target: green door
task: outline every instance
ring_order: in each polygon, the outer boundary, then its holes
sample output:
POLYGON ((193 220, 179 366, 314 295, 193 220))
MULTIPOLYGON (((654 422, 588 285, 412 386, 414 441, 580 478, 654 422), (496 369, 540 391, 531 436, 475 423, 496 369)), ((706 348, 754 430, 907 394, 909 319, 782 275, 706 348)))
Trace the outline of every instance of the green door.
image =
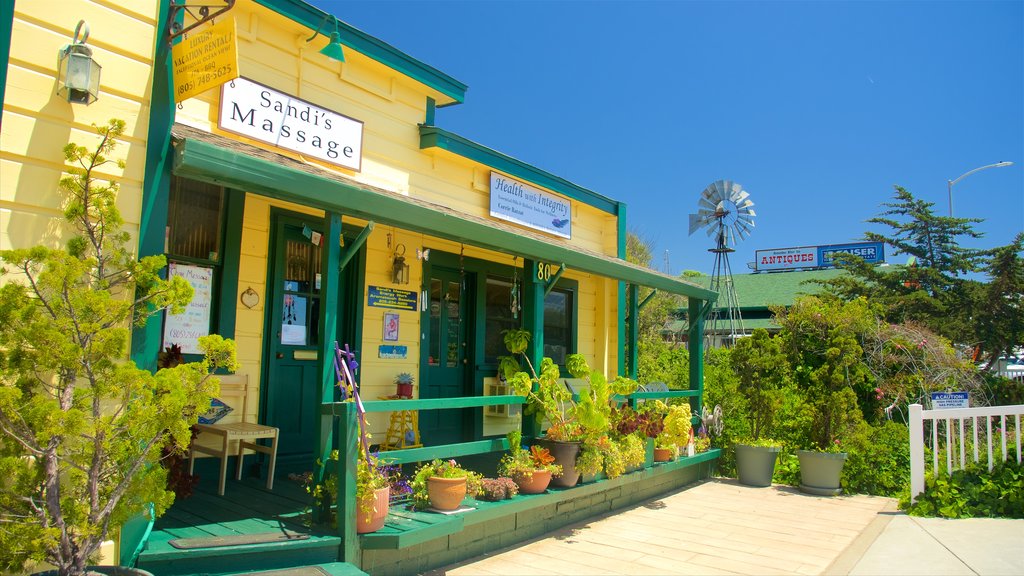
POLYGON ((318 347, 320 343, 319 327, 321 304, 321 248, 303 234, 303 223, 283 217, 275 218, 271 256, 271 283, 268 289, 267 367, 265 381, 265 422, 280 429, 277 470, 283 472, 312 470, 315 441, 315 417, 320 401, 319 388, 318 347))
MULTIPOLYGON (((433 266, 428 284, 428 319, 425 325, 423 355, 424 377, 420 389, 420 398, 447 398, 467 396, 468 345, 472 322, 466 316, 466 311, 472 309, 465 300, 470 291, 463 283, 469 279, 456 270, 433 266)), ((425 445, 434 445, 467 441, 472 421, 467 409, 421 411, 419 419, 421 438, 425 445)))

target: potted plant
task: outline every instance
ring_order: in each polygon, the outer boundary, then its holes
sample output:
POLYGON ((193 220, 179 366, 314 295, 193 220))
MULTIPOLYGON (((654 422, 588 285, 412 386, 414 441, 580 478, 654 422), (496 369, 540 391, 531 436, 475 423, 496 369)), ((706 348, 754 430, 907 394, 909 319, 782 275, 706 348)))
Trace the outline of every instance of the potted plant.
POLYGON ((558 465, 548 449, 537 445, 532 446, 529 451, 521 447, 521 434, 518 430, 508 433, 509 452, 501 458, 498 469, 499 474, 510 477, 519 486, 519 492, 526 494, 539 494, 546 490, 552 478, 562 475, 562 467, 558 465))
POLYGON ((460 467, 454 459, 444 460, 436 459, 420 466, 417 470, 411 485, 413 492, 413 505, 419 509, 432 508, 439 511, 457 511, 466 495, 475 496, 480 490, 481 475, 460 467))
POLYGON ((739 377, 739 388, 745 397, 748 406, 747 417, 752 435, 746 440, 735 444, 736 465, 739 482, 746 485, 761 487, 770 486, 781 445, 766 437, 773 428, 774 415, 782 403, 782 388, 790 379, 789 364, 777 340, 773 338, 763 329, 756 329, 750 338, 739 339, 730 356, 733 368, 739 377))
POLYGON ((476 497, 477 499, 494 502, 512 498, 519 493, 519 487, 511 478, 505 477, 497 478, 485 478, 481 480, 480 490, 476 497))
POLYGON ((655 461, 669 461, 679 456, 681 448, 688 445, 692 436, 691 411, 688 403, 684 403, 668 405, 659 401, 659 411, 664 413, 662 430, 655 440, 656 444, 655 453, 655 461))
POLYGON ((613 441, 617 446, 625 467, 625 472, 631 472, 642 468, 646 459, 646 436, 641 430, 641 419, 638 413, 628 406, 621 406, 612 410, 611 416, 613 441))
POLYGON ((402 372, 395 377, 394 382, 397 388, 396 395, 401 398, 411 399, 413 396, 413 390, 414 378, 410 373, 402 372))
POLYGON ((100 182, 95 176, 115 169, 108 157, 124 130, 125 122, 113 120, 98 130, 100 142, 93 152, 70 143, 63 149, 69 175, 59 181, 65 195, 64 215, 73 234, 62 251, 42 246, 0 252, 0 351, 0 466, 4 477, 0 485, 0 553, 6 569, 19 570, 27 561, 44 561, 55 566, 60 575, 82 574, 111 530, 153 503, 158 516, 174 502, 160 460, 164 448, 184 449, 190 444, 190 429, 218 391, 214 369, 236 369, 235 344, 216 335, 198 339, 205 359, 151 372, 126 361, 131 327, 166 309, 180 313, 193 297, 192 287, 182 278, 160 279, 166 260, 162 255, 135 260, 131 238, 117 209, 117 184, 100 182))

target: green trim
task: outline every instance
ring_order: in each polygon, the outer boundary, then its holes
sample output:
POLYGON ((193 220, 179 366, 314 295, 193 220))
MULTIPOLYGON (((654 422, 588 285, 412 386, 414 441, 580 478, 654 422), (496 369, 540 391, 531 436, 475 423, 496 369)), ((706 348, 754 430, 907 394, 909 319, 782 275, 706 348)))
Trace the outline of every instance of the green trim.
POLYGON ((567 268, 565 264, 561 263, 559 268, 555 275, 550 278, 547 282, 545 288, 544 293, 546 297, 556 286, 567 268))
MULTIPOLYGON (((168 207, 172 158, 171 149, 171 129, 174 123, 175 113, 170 61, 171 48, 165 40, 171 0, 160 0, 156 27, 151 101, 146 152, 138 253, 139 257, 164 254, 165 234, 168 217, 168 207)), ((156 317, 142 327, 136 327, 132 331, 130 358, 140 367, 155 371, 162 338, 162 323, 156 317)))
MULTIPOLYGON (((451 98, 453 103, 461 103, 465 100, 466 85, 438 70, 410 56, 381 40, 365 33, 339 20, 338 25, 341 38, 341 43, 377 61, 398 71, 451 98)), ((317 30, 330 14, 300 0, 255 0, 255 2, 312 30, 317 30)))
POLYGON ((2 120, 2 112, 4 101, 8 66, 13 25, 14 7, 14 0, 0 0, 0 38, 5 40, 0 42, 0 120, 2 120))
POLYGON ((629 316, 627 320, 628 328, 627 348, 629 352, 628 365, 629 377, 635 380, 638 376, 638 351, 639 329, 639 305, 638 301, 639 289, 636 284, 631 284, 628 289, 628 296, 629 316))
POLYGON ((380 452, 379 457, 381 461, 390 464, 403 464, 427 461, 435 459, 447 459, 494 452, 503 452, 509 449, 508 440, 503 437, 470 442, 380 452))
POLYGON ((435 122, 436 105, 436 101, 431 97, 427 97, 426 102, 426 108, 424 124, 429 125, 433 125, 435 122))
MULTIPOLYGON (((489 220, 454 213, 440 206, 386 192, 349 181, 343 177, 316 173, 312 167, 292 167, 289 159, 275 157, 274 161, 238 152, 248 146, 206 133, 202 138, 185 138, 175 145, 174 170, 179 175, 238 188, 271 197, 329 210, 336 210, 355 217, 400 227, 404 229, 521 257, 552 262, 563 262, 574 270, 634 283, 701 300, 716 297, 714 292, 648 269, 537 235, 520 233, 513 229, 496 226, 489 220), (220 141, 231 149, 211 143, 220 141)), ((182 127, 181 131, 187 133, 190 129, 182 127)))
POLYGON ((553 174, 455 134, 431 125, 420 125, 420 149, 439 148, 482 164, 491 168, 581 202, 611 214, 617 214, 618 209, 623 205, 595 192, 577 185, 553 174))
MULTIPOLYGON (((619 350, 624 352, 624 345, 626 341, 626 318, 627 314, 626 305, 626 282, 620 281, 617 288, 617 341, 619 350)), ((617 256, 623 260, 627 260, 627 242, 628 238, 627 219, 627 209, 625 203, 619 202, 617 213, 617 256)), ((626 374, 626 361, 625 354, 621 353, 617 355, 617 374, 626 374)))
POLYGON ((346 247, 339 260, 338 268, 342 271, 349 262, 362 248, 367 240, 375 225, 374 221, 369 221, 367 224, 354 240, 346 247))
MULTIPOLYGON (((470 397, 438 398, 395 400, 367 401, 363 403, 366 413, 370 413, 417 410, 416 411, 467 408, 526 403, 524 397, 516 395, 506 395, 502 396, 470 397)), ((324 405, 320 411, 331 414, 337 403, 324 405)))
POLYGON ((218 308, 217 333, 226 338, 235 339, 238 288, 241 254, 241 241, 246 194, 242 191, 228 188, 225 189, 226 201, 224 221, 225 227, 220 267, 220 285, 217 296, 219 301, 218 308))
POLYGON ((688 336, 689 368, 689 388, 698 392, 693 408, 695 417, 700 415, 703 401, 704 380, 703 319, 701 312, 703 305, 702 301, 691 299, 688 304, 690 317, 697 320, 691 323, 688 336))

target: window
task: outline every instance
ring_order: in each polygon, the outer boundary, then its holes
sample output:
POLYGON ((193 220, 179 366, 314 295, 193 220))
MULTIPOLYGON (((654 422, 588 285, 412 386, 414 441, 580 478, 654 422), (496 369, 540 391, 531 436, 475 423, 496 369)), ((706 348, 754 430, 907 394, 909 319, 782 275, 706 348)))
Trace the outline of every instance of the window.
POLYGON ((180 259, 196 262, 220 263, 222 227, 225 194, 223 187, 172 176, 168 210, 167 240, 165 249, 170 259, 176 260, 180 259))
POLYGON ((518 313, 514 319, 511 307, 512 299, 511 294, 512 282, 507 279, 488 276, 486 283, 485 306, 485 326, 484 363, 496 363, 499 356, 508 355, 508 351, 504 345, 503 334, 505 330, 521 327, 521 318, 518 313))
POLYGON ((567 355, 573 352, 573 333, 575 326, 573 315, 574 305, 573 301, 574 293, 570 290, 555 288, 545 297, 544 314, 544 356, 552 358, 559 365, 565 365, 567 355))
MULTIPOLYGON (((499 356, 508 354, 504 344, 502 331, 518 328, 523 324, 521 314, 512 315, 512 282, 508 279, 489 276, 486 285, 484 361, 488 363, 496 363, 499 356)), ((557 363, 564 366, 567 355, 574 352, 575 317, 574 291, 566 288, 555 288, 545 297, 544 314, 544 356, 550 357, 557 363)))

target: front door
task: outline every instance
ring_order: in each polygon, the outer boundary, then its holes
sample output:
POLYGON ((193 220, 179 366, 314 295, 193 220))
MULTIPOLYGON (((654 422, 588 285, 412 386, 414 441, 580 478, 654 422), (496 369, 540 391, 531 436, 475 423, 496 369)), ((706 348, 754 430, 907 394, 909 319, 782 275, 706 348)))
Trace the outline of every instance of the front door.
POLYGON ((315 415, 320 403, 318 353, 321 337, 319 330, 321 303, 321 248, 310 240, 317 231, 302 222, 281 216, 275 219, 272 239, 270 284, 268 291, 267 367, 265 385, 265 422, 280 429, 277 470, 281 472, 312 470, 315 441, 315 415), (314 234, 303 234, 307 229, 314 234))
MULTIPOLYGON (((469 350, 467 342, 471 324, 465 313, 470 309, 465 297, 470 291, 465 284, 467 278, 457 270, 433 266, 428 284, 428 318, 425 323, 424 377, 420 390, 420 398, 447 398, 469 396, 466 389, 469 350)), ((422 441, 427 445, 447 444, 466 441, 472 421, 467 409, 435 410, 421 412, 419 422, 422 441)))

